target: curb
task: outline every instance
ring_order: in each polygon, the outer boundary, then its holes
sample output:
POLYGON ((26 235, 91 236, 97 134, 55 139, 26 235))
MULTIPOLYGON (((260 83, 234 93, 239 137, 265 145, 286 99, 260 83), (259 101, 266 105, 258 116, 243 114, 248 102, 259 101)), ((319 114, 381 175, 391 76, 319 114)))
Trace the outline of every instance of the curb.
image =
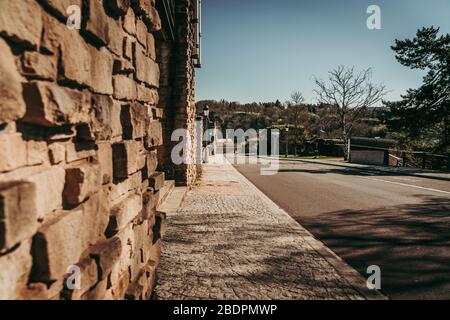
POLYGON ((294 223, 303 230, 302 231, 307 235, 305 238, 310 246, 317 252, 341 275, 345 282, 367 300, 387 300, 389 299, 377 290, 371 290, 366 287, 366 280, 362 275, 349 265, 324 244, 316 238, 307 230, 274 202, 265 194, 260 190, 243 175, 225 158, 227 163, 231 166, 245 184, 247 184, 255 193, 261 197, 264 202, 272 209, 288 217, 294 223))

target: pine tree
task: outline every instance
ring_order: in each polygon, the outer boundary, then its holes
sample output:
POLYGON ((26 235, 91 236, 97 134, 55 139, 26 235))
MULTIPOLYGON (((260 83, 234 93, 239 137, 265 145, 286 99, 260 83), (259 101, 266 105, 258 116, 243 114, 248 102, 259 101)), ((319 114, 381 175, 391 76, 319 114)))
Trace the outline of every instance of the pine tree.
POLYGON ((432 27, 419 29, 414 39, 396 40, 392 48, 396 54, 396 59, 403 65, 415 69, 428 71, 424 77, 422 86, 416 89, 409 89, 401 101, 386 103, 389 110, 386 115, 385 119, 390 129, 398 132, 406 138, 414 142, 416 146, 427 147, 436 152, 450 152, 450 134, 450 34, 438 36, 439 28, 432 27))

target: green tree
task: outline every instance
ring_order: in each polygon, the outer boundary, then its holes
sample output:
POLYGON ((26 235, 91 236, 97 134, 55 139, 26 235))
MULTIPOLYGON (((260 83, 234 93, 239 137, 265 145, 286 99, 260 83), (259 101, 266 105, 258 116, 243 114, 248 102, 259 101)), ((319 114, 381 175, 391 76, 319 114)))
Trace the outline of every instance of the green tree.
POLYGON ((435 151, 449 151, 450 135, 450 34, 438 36, 439 28, 432 27, 419 29, 414 39, 396 40, 392 48, 396 54, 396 59, 403 65, 415 69, 428 71, 424 77, 422 86, 416 89, 409 89, 401 101, 384 103, 389 109, 386 119, 389 129, 396 131, 407 139, 411 140, 416 147, 430 147, 435 151))

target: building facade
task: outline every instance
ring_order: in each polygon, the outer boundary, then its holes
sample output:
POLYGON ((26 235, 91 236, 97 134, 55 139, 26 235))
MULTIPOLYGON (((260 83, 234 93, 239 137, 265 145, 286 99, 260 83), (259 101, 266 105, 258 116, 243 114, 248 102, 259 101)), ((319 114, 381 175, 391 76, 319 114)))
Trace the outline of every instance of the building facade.
POLYGON ((195 67, 199 65, 199 5, 197 0, 22 0, 0 2, 0 299, 149 299, 153 292, 161 248, 160 229, 163 217, 156 211, 169 178, 190 187, 198 172, 195 159, 195 67), (194 142, 188 150, 189 164, 174 166, 169 158, 172 146, 171 132, 178 128, 185 128, 194 142))

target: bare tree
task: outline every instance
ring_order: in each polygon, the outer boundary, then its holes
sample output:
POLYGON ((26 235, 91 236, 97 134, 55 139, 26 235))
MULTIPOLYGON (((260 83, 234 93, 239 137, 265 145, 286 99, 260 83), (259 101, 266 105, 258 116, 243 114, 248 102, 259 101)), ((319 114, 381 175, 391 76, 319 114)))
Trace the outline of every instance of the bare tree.
POLYGON ((371 68, 358 72, 355 71, 354 67, 350 68, 344 66, 341 66, 329 72, 328 82, 321 79, 315 78, 315 82, 318 88, 313 91, 317 94, 320 103, 337 106, 338 110, 338 120, 345 146, 345 159, 348 159, 348 139, 351 138, 354 125, 360 120, 361 116, 366 109, 381 101, 387 92, 385 86, 381 84, 376 85, 371 82, 372 78, 372 72, 371 68))

